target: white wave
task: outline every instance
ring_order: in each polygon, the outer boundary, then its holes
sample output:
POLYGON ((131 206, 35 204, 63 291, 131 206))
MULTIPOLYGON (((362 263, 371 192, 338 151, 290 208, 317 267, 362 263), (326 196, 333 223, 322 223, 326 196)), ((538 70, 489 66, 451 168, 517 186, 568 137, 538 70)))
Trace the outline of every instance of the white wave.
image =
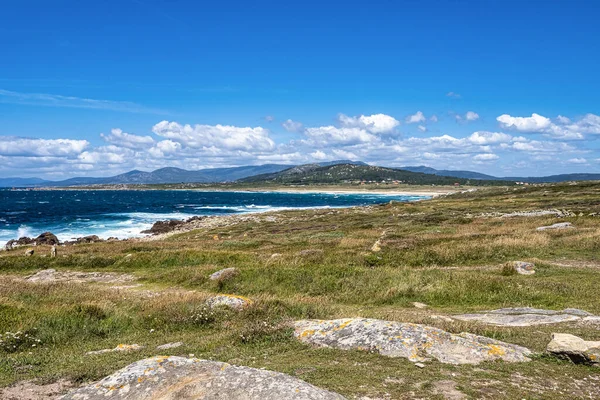
POLYGON ((21 225, 17 230, 17 238, 19 238, 32 235, 31 234, 31 228, 25 225, 21 225))

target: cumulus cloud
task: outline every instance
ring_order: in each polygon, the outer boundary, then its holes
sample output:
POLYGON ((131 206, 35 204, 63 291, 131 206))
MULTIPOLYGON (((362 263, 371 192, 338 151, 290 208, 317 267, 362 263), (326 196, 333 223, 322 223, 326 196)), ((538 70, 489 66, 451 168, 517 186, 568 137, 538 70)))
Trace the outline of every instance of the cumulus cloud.
POLYGON ((268 151, 275 148, 275 143, 269 136, 269 131, 261 127, 240 127, 224 125, 201 125, 199 124, 192 126, 188 124, 182 125, 176 122, 161 121, 151 129, 157 135, 183 144, 188 147, 198 149, 215 148, 229 150, 260 151, 268 151))
POLYGON ((378 134, 391 132, 400 125, 400 122, 393 117, 385 114, 376 114, 368 116, 363 115, 352 117, 350 117, 344 114, 339 114, 338 119, 339 122, 342 127, 353 128, 359 128, 364 129, 371 133, 378 134))
POLYGON ((498 155, 491 153, 485 153, 483 154, 478 154, 473 157, 474 160, 477 161, 483 162, 490 161, 498 160, 500 158, 498 155))
POLYGON ((468 111, 465 116, 465 119, 468 121, 474 121, 480 119, 479 114, 476 113, 472 111, 468 111))
POLYGON ((63 156, 67 157, 77 155, 83 151, 90 143, 86 140, 56 139, 35 139, 12 137, 0 136, 0 155, 9 156, 50 157, 59 157, 63 156))
POLYGON ((469 141, 475 144, 481 145, 485 145, 510 142, 513 138, 512 136, 504 133, 498 132, 477 131, 471 134, 468 138, 469 141))
POLYGON ((282 123, 282 125, 285 130, 289 132, 298 132, 302 131, 304 125, 300 122, 289 119, 282 123))
POLYGON ((514 117, 508 114, 502 115, 496 118, 501 127, 524 133, 539 133, 553 138, 567 140, 579 140, 584 139, 584 134, 600 134, 600 116, 592 114, 587 114, 580 118, 573 120, 564 116, 560 115, 554 120, 535 113, 530 117, 514 117))
POLYGON ((152 147, 155 141, 152 137, 148 136, 140 136, 124 132, 120 129, 112 129, 110 134, 106 135, 101 133, 101 137, 107 142, 118 145, 122 147, 133 149, 139 149, 148 148, 152 147))
POLYGON ((438 121, 438 117, 436 115, 432 115, 430 118, 430 121, 434 123, 437 123, 438 121))
POLYGON ((353 145, 361 143, 370 143, 378 141, 377 137, 363 129, 343 127, 340 128, 332 126, 322 126, 324 127, 306 128, 305 133, 312 143, 325 146, 349 145, 353 145))
POLYGON ((587 164, 587 160, 584 158, 572 158, 568 160, 568 163, 575 164, 587 164))
POLYGON ((427 127, 423 125, 420 125, 417 127, 420 132, 425 132, 427 131, 427 127))
POLYGON ((426 121, 426 119, 423 113, 424 112, 418 111, 415 114, 411 115, 406 118, 406 122, 410 124, 411 123, 422 123, 426 121))

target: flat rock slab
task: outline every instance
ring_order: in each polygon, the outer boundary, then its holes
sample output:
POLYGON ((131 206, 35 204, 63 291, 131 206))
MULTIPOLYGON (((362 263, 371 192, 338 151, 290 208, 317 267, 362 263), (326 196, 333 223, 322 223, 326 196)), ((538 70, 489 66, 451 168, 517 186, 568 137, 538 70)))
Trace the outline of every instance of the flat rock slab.
POLYGON ((493 325, 512 327, 522 327, 580 321, 582 317, 591 316, 591 314, 585 311, 576 309, 566 309, 561 311, 540 309, 525 307, 519 308, 509 308, 487 311, 482 313, 455 315, 453 318, 460 321, 477 322, 493 325))
POLYGON ((562 223, 558 223, 548 226, 544 226, 536 228, 537 231, 553 230, 568 229, 574 228, 574 226, 569 222, 564 222, 562 223))
POLYGON ((133 363, 96 383, 74 390, 61 398, 65 400, 192 400, 279 400, 283 399, 300 400, 345 400, 342 396, 319 388, 286 374, 240 366, 233 366, 225 363, 181 357, 154 357, 133 363))
POLYGON ((576 363, 581 363, 595 365, 600 365, 600 341, 586 341, 579 337, 569 334, 557 333, 553 333, 551 342, 547 345, 547 351, 555 356, 568 359, 576 363))
POLYGON ((114 283, 129 282, 135 280, 134 276, 126 274, 105 273, 95 272, 57 271, 53 269, 45 269, 25 278, 26 281, 30 282, 41 283, 64 282, 78 282, 76 283, 91 282, 114 283))
POLYGON ((173 342, 171 343, 167 343, 156 347, 157 350, 165 350, 177 348, 182 346, 185 344, 182 342, 173 342))
POLYGON ((252 304, 254 302, 249 299, 242 296, 232 295, 226 294, 228 295, 217 295, 209 298, 206 302, 207 306, 211 308, 222 306, 229 307, 236 310, 240 310, 252 304))
POLYGON ((140 350, 144 348, 144 346, 141 346, 137 344, 127 345, 129 344, 119 344, 118 346, 112 349, 105 349, 94 351, 87 352, 86 355, 95 355, 116 352, 127 352, 140 350))
POLYGON ((436 359, 443 363, 456 364, 477 364, 484 361, 501 360, 512 362, 522 362, 529 361, 530 351, 523 347, 468 333, 453 334, 437 328, 417 324, 361 318, 354 319, 320 320, 302 320, 295 322, 295 336, 303 342, 323 347, 328 347, 346 350, 355 349, 377 352, 382 355, 392 357, 403 357, 415 362, 427 361, 432 359, 436 359))

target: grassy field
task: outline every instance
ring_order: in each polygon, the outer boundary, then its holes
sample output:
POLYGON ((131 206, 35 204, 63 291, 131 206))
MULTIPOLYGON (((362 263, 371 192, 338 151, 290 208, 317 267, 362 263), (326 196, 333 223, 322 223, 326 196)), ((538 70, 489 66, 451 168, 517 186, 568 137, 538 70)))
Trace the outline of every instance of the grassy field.
POLYGON ((165 353, 155 349, 156 345, 182 340, 186 345, 166 352, 170 355, 188 355, 284 372, 351 398, 445 398, 447 381, 463 394, 476 398, 597 398, 600 394, 600 371, 596 368, 571 364, 543 354, 552 332, 574 333, 588 340, 600 340, 600 329, 587 326, 555 325, 526 328, 504 328, 465 322, 448 322, 430 317, 513 306, 559 309, 575 307, 600 315, 600 182, 503 188, 490 188, 413 203, 395 203, 363 208, 277 212, 259 222, 241 221, 217 228, 196 230, 154 241, 129 241, 60 247, 58 258, 40 257, 50 250, 37 247, 35 256, 23 257, 24 248, 0 253, 0 332, 23 331, 40 342, 26 338, 0 348, 0 387, 31 379, 41 384, 66 378, 76 385, 98 379, 138 359, 165 353), (470 332, 522 345, 541 353, 525 364, 486 363, 475 366, 453 366, 431 361, 423 370, 404 359, 393 359, 364 352, 313 348, 295 341, 289 321, 306 318, 336 318, 357 316, 422 323, 454 332, 470 332), (61 282, 35 285, 21 278, 46 267, 62 271, 105 272, 133 275, 137 281, 111 284, 61 282), (254 304, 241 312, 205 309, 203 302, 214 293, 236 294, 252 299, 254 304), (536 263, 535 276, 503 275, 502 264, 515 259, 536 263), (121 343, 146 346, 138 352, 84 355, 88 351, 114 347, 121 343), (567 216, 501 217, 505 213, 532 210, 563 210, 567 216), (209 274, 227 267, 236 267, 240 273, 231 279, 215 282, 208 279, 209 274), (569 221, 576 229, 537 232, 535 227, 569 221), (430 305, 427 309, 415 309, 411 303, 417 301, 430 305), (370 250, 379 238, 381 251, 370 250))

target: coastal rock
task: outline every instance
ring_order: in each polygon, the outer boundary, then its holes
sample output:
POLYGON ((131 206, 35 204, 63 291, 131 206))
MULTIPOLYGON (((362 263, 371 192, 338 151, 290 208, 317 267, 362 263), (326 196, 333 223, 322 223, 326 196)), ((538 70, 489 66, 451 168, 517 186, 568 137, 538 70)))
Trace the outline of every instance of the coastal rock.
POLYGON ((552 225, 548 226, 544 226, 536 228, 537 231, 554 230, 567 229, 574 228, 574 226, 569 222, 565 222, 561 223, 556 223, 552 225))
POLYGON ((182 342, 174 342, 172 343, 167 343, 156 347, 157 350, 165 350, 177 348, 182 346, 185 344, 182 342))
POLYGON ((574 309, 566 309, 562 311, 540 309, 524 307, 518 308, 509 308, 487 311, 482 313, 456 315, 452 317, 457 320, 471 322, 479 322, 493 325, 515 327, 521 327, 569 322, 579 321, 582 316, 592 315, 582 310, 574 309))
POLYGON ((215 281, 223 281, 228 280, 238 275, 239 272, 237 268, 226 268, 218 271, 210 275, 209 279, 215 281))
POLYGON ((158 234, 170 232, 176 229, 180 225, 184 224, 184 221, 180 220, 167 220, 165 221, 159 221, 155 222, 151 228, 147 230, 142 231, 141 233, 148 234, 158 234))
POLYGON ((521 261, 514 261, 506 264, 505 267, 506 268, 510 270, 514 270, 517 274, 524 275, 531 275, 535 274, 534 264, 532 263, 521 261))
POLYGON ((220 362, 180 357, 154 357, 133 363, 96 383, 71 391, 61 399, 66 400, 151 400, 159 399, 163 400, 176 399, 181 400, 204 399, 251 400, 344 400, 342 396, 319 388, 286 374, 265 370, 227 364, 220 362))
POLYGON ((24 256, 32 256, 34 253, 35 252, 34 249, 29 249, 27 250, 26 250, 24 254, 26 255, 24 256))
POLYGON ((35 239, 34 241, 36 245, 56 245, 60 243, 58 239, 55 235, 50 232, 44 232, 35 239))
POLYGON ((94 351, 90 351, 85 354, 88 355, 95 355, 108 353, 115 352, 127 352, 140 350, 144 348, 144 346, 141 346, 137 344, 127 345, 129 344, 119 344, 118 346, 112 349, 105 349, 94 351))
POLYGON ((575 363, 579 363, 596 365, 600 365, 600 341, 586 341, 579 337, 569 334, 557 333, 553 333, 551 342, 547 345, 547 351, 552 354, 560 358, 565 358, 570 360, 575 363))
POLYGON ((456 364, 477 364, 484 361, 501 360, 512 362, 522 362, 529 361, 530 351, 523 347, 468 333, 452 334, 443 330, 425 325, 373 319, 357 318, 324 321, 320 320, 301 320, 295 322, 295 335, 300 341, 323 347, 328 347, 346 350, 355 349, 377 352, 382 355, 390 357, 404 357, 413 362, 420 362, 435 359, 443 363, 456 364))
POLYGON ((229 307, 236 310, 240 310, 254 303, 250 299, 240 296, 226 294, 224 295, 217 295, 209 298, 206 302, 207 306, 211 308, 222 306, 229 307))
POLYGON ((83 244, 99 242, 104 241, 96 235, 91 235, 82 237, 76 239, 76 243, 79 244, 83 244))

